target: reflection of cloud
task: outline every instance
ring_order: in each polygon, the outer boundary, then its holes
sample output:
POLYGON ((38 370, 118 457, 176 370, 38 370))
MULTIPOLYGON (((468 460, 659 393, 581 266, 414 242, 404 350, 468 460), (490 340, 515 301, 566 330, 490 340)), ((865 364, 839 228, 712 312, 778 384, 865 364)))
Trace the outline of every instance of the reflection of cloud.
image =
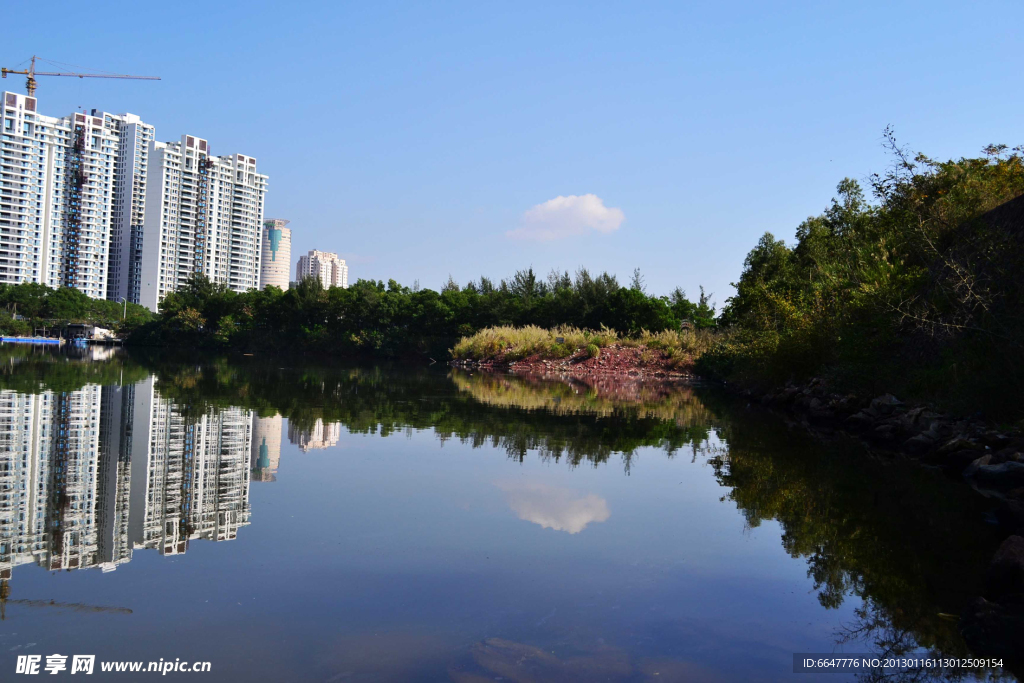
POLYGON ((507 501, 510 507, 521 519, 535 523, 543 527, 575 534, 581 531, 592 522, 603 522, 609 518, 610 514, 606 500, 594 494, 583 496, 573 490, 555 487, 535 482, 500 482, 495 485, 505 493, 507 501))

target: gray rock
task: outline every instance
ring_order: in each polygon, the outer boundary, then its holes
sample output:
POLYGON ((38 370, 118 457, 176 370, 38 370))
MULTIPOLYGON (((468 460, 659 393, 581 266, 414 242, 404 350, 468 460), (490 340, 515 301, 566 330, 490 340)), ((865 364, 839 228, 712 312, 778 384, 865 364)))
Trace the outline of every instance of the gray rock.
POLYGON ((931 451, 934 447, 934 439, 923 433, 912 437, 903 443, 903 448, 911 453, 920 454, 931 451))
MULTIPOLYGON (((972 477, 977 470, 981 467, 987 466, 991 463, 992 455, 988 454, 977 458, 970 463, 963 472, 963 475, 968 478, 972 477)), ((940 448, 940 453, 942 452, 940 448)))
POLYGON ((894 396, 890 394, 886 394, 872 400, 870 407, 882 414, 890 414, 900 407, 904 405, 902 401, 900 401, 894 396))
POLYGON ((978 459, 978 452, 973 450, 964 450, 946 454, 935 454, 932 456, 938 463, 942 465, 944 470, 950 474, 955 475, 959 475, 963 473, 966 468, 978 459))
POLYGON ((951 453, 956 451, 969 450, 981 450, 981 446, 961 436, 959 436, 944 444, 939 450, 940 453, 951 453))
POLYGON ((990 599, 997 600, 1009 595, 1018 594, 1024 594, 1024 536, 1013 535, 1007 538, 1000 546, 993 558, 987 571, 985 579, 986 597, 990 599))
POLYGON ((1005 604, 991 602, 983 598, 977 598, 963 610, 959 625, 961 634, 974 655, 984 657, 1002 657, 1009 663, 1018 663, 1022 660, 1020 653, 1024 651, 1024 604, 1013 602, 1005 604))
POLYGON ((969 476, 982 487, 1000 490, 1009 490, 1024 486, 1024 463, 1013 461, 1009 461, 998 464, 979 465, 969 476))
POLYGON ((981 441, 986 445, 996 450, 1007 447, 1010 442, 1010 438, 1002 433, 990 430, 981 435, 981 441))
POLYGON ((867 428, 873 425, 876 418, 872 416, 865 411, 861 411, 850 416, 846 419, 846 423, 854 427, 867 428))
POLYGON ((871 433, 872 438, 879 441, 893 441, 897 435, 896 427, 892 425, 887 424, 876 427, 871 433))
POLYGON ((1024 460, 1023 454, 1019 453, 1016 448, 1009 447, 1011 448, 1004 448, 993 453, 993 457, 992 464, 997 464, 1009 461, 1019 461, 1024 460))
POLYGON ((927 429, 923 433, 928 435, 936 442, 941 439, 944 425, 941 419, 932 419, 928 424, 927 429))

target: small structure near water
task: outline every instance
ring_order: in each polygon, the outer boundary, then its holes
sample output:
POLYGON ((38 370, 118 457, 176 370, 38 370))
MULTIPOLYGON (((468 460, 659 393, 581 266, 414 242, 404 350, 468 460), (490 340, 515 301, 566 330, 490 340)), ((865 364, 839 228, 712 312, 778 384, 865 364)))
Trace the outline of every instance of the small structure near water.
POLYGON ((32 337, 0 336, 0 342, 5 343, 37 344, 48 345, 60 345, 64 343, 64 340, 60 338, 32 337))

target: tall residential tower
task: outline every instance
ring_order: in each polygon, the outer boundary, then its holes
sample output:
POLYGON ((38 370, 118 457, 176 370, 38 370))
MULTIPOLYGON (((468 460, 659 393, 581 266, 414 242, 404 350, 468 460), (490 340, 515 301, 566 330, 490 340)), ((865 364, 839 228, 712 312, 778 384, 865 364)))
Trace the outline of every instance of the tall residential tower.
POLYGON ((39 283, 52 287, 75 287, 93 298, 124 299, 156 310, 161 298, 198 272, 239 292, 260 286, 264 200, 268 177, 257 172, 255 159, 241 154, 211 157, 207 140, 185 135, 177 143, 156 143, 154 127, 132 114, 74 113, 60 119, 39 114, 35 98, 4 91, 0 97, 0 284, 39 283))
POLYGON ((290 222, 283 219, 265 219, 263 228, 261 270, 260 275, 260 290, 269 285, 275 286, 286 291, 289 287, 291 248, 291 230, 285 226, 290 222))
POLYGON ((141 237, 145 212, 145 202, 149 149, 155 138, 155 128, 132 114, 114 115, 93 110, 93 116, 101 117, 107 126, 111 127, 119 139, 118 152, 114 167, 113 199, 108 267, 108 285, 107 298, 115 301, 123 298, 136 303, 140 298, 141 237))
POLYGON ((184 134, 179 142, 151 144, 144 225, 141 237, 141 270, 139 303, 155 311, 165 295, 184 285, 194 275, 201 274, 238 292, 259 287, 262 227, 267 176, 258 173, 255 158, 239 154, 217 157, 211 156, 207 140, 184 134))
POLYGON ((38 114, 36 98, 4 91, 2 141, 0 148, 0 283, 38 282, 55 288, 61 286, 76 287, 92 298, 106 298, 111 224, 116 190, 116 170, 121 136, 114 122, 82 113, 56 118, 38 114))

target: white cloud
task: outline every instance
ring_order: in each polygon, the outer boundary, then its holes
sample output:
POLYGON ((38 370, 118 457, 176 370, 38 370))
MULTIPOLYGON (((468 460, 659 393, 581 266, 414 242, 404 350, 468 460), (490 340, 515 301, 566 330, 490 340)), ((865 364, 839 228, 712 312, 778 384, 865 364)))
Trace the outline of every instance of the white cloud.
POLYGON ((560 196, 528 209, 523 215, 520 227, 506 233, 509 237, 541 241, 548 241, 576 235, 581 235, 593 231, 606 234, 617 230, 625 219, 622 209, 606 207, 602 199, 593 194, 560 196))
POLYGON ((534 523, 543 527, 574 534, 579 533, 591 522, 604 522, 609 518, 610 512, 606 500, 593 494, 583 496, 569 489, 560 488, 534 482, 500 482, 495 485, 505 493, 508 504, 520 519, 534 523))

